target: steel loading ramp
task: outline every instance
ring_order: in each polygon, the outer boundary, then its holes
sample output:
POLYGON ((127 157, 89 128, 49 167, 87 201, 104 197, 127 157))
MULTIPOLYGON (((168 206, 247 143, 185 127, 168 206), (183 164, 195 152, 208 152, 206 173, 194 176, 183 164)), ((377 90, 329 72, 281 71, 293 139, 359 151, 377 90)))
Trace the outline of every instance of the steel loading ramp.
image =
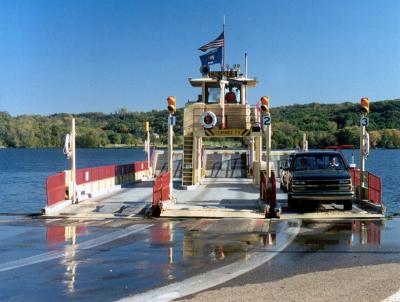
POLYGON ((195 190, 174 190, 174 195, 177 202, 163 202, 161 214, 160 217, 194 217, 217 218, 264 218, 264 214, 260 209, 258 200, 259 196, 259 189, 252 184, 252 179, 242 178, 215 178, 209 179, 205 178, 202 182, 195 190))

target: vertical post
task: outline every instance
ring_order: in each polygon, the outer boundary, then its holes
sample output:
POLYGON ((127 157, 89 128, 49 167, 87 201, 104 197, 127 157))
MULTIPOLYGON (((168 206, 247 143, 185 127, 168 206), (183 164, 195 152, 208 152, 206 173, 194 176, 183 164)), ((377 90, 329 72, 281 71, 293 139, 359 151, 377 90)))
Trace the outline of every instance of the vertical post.
POLYGON ((306 151, 307 153, 308 149, 308 143, 306 134, 304 131, 303 136, 303 151, 306 151))
POLYGON ((173 115, 171 114, 169 114, 169 119, 170 121, 168 127, 168 171, 170 174, 170 180, 169 184, 170 192, 170 200, 174 199, 173 198, 173 151, 173 122, 172 124, 173 115))
POLYGON ((260 135, 261 136, 257 136, 256 135, 254 144, 255 146, 255 161, 257 162, 257 166, 256 168, 253 164, 253 176, 254 182, 257 186, 260 182, 260 173, 261 169, 262 151, 262 136, 260 135))
POLYGON ((267 125, 266 128, 266 167, 268 179, 271 175, 270 159, 271 145, 271 125, 267 125))
POLYGON ((147 131, 147 157, 149 172, 150 175, 151 173, 152 168, 151 166, 150 149, 150 133, 151 132, 147 131))
POLYGON ((145 151, 147 155, 147 159, 149 172, 149 176, 152 175, 151 159, 150 154, 150 144, 151 146, 150 139, 149 122, 147 121, 145 121, 146 140, 147 142, 146 146, 146 150, 145 151))
POLYGON ((220 96, 221 114, 221 123, 220 127, 221 129, 225 129, 226 125, 225 116, 225 82, 221 80, 220 83, 220 96))
POLYGON ((75 140, 76 136, 75 125, 75 118, 72 118, 72 122, 71 139, 71 174, 72 194, 72 203, 77 203, 76 188, 76 149, 75 140))
POLYGON ((168 172, 170 173, 169 188, 170 194, 169 198, 172 202, 173 198, 173 145, 173 127, 176 121, 176 117, 174 115, 176 112, 176 98, 173 96, 169 96, 167 99, 168 104, 167 108, 170 114, 169 113, 168 120, 168 172))
POLYGON ((366 187, 365 170, 365 160, 367 155, 363 149, 364 149, 366 132, 366 127, 368 124, 368 120, 367 116, 370 110, 369 109, 369 102, 368 98, 364 97, 365 98, 361 98, 360 105, 361 112, 360 129, 360 161, 361 187, 366 187))
POLYGON ((223 54, 222 52, 222 58, 221 71, 224 71, 225 69, 226 58, 225 57, 225 44, 226 40, 225 33, 225 16, 224 14, 223 23, 223 30, 224 40, 222 50, 223 54))
POLYGON ((202 157, 202 139, 200 135, 197 139, 197 164, 196 162, 197 169, 196 173, 197 177, 197 182, 195 183, 200 183, 200 182, 202 178, 201 170, 202 166, 201 155, 202 157))
POLYGON ((260 177, 260 173, 262 166, 263 151, 262 147, 263 143, 263 138, 261 134, 258 138, 259 138, 258 152, 259 156, 258 167, 258 173, 257 178, 258 176, 259 182, 258 182, 259 184, 261 180, 259 179, 260 177))
POLYGON ((245 78, 249 77, 248 76, 248 62, 247 53, 245 53, 245 78))
POLYGON ((271 118, 269 106, 269 97, 267 96, 262 96, 260 100, 261 104, 260 108, 263 113, 262 118, 262 124, 261 122, 266 138, 266 164, 267 176, 269 179, 270 173, 270 163, 271 135, 270 131, 271 118))
POLYGON ((362 125, 360 125, 360 161, 361 183, 361 187, 365 187, 365 175, 364 177, 365 171, 365 156, 364 152, 363 147, 365 143, 365 135, 366 127, 362 125))
MULTIPOLYGON (((241 92, 243 88, 244 90, 244 101, 242 98, 242 104, 247 104, 248 100, 247 99, 247 85, 243 85, 241 90, 241 92)), ((245 53, 245 78, 249 77, 248 76, 248 62, 247 53, 245 53)))
POLYGON ((195 185, 197 184, 198 178, 198 173, 197 175, 198 167, 198 141, 197 136, 193 136, 192 155, 192 184, 195 185))
POLYGON ((251 137, 250 152, 249 161, 248 165, 249 163, 249 168, 253 169, 253 163, 255 159, 255 140, 254 136, 251 137))

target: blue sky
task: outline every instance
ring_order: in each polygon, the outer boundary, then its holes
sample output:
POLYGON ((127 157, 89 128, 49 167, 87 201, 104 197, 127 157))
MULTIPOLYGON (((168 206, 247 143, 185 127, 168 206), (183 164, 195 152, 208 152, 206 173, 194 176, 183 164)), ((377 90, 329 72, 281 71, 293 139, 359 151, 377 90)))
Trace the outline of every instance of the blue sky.
POLYGON ((226 34, 227 64, 239 63, 243 66, 245 51, 249 56, 249 75, 258 77, 259 85, 249 93, 250 103, 254 104, 263 95, 270 95, 271 107, 299 103, 318 102, 329 103, 348 101, 356 102, 365 95, 373 101, 400 97, 400 1, 341 0, 337 1, 318 0, 278 1, 208 1, 151 1, 99 1, 80 0, 76 1, 0 0, 0 111, 8 111, 11 115, 28 114, 49 114, 57 112, 81 112, 98 111, 108 113, 124 107, 132 111, 143 111, 166 108, 166 96, 176 95, 179 107, 189 99, 195 99, 199 91, 190 87, 187 78, 198 77, 200 64, 198 47, 220 35, 224 14, 227 22, 226 34))

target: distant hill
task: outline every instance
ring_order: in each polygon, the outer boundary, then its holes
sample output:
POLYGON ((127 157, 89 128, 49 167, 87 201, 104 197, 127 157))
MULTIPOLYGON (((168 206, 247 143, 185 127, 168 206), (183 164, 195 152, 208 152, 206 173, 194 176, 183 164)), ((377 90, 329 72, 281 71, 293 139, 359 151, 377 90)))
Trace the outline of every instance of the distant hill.
MULTIPOLYGON (((284 148, 295 145, 300 145, 302 138, 302 133, 306 131, 310 147, 316 148, 327 145, 348 144, 359 144, 359 124, 360 120, 359 105, 351 102, 336 104, 324 104, 314 103, 303 105, 296 105, 272 108, 271 113, 274 122, 273 129, 273 138, 275 147, 284 148)), ((396 148, 400 148, 400 99, 375 102, 370 104, 369 125, 367 130, 370 134, 370 139, 372 147, 396 148)))
MULTIPOLYGON (((359 105, 353 103, 327 104, 311 103, 311 104, 276 107, 271 109, 271 114, 273 121, 273 148, 291 148, 301 144, 303 132, 307 133, 310 147, 320 147, 328 145, 347 144, 359 144, 359 105)), ((164 110, 155 110, 148 112, 130 112, 124 108, 113 113, 107 114, 96 112, 75 114, 77 129, 77 145, 81 147, 130 146, 139 146, 143 144, 143 121, 148 120, 151 126, 151 131, 158 134, 157 144, 166 144, 167 120, 168 112, 164 110)), ((33 115, 23 115, 14 117, 5 112, 0 112, 0 146, 13 147, 62 147, 64 135, 70 131, 70 122, 72 115, 61 113, 47 116, 33 115)), ((368 129, 373 147, 394 148, 400 148, 400 99, 396 99, 371 103, 370 123, 368 129)), ((183 108, 177 111, 176 143, 182 144, 182 126, 183 108)))

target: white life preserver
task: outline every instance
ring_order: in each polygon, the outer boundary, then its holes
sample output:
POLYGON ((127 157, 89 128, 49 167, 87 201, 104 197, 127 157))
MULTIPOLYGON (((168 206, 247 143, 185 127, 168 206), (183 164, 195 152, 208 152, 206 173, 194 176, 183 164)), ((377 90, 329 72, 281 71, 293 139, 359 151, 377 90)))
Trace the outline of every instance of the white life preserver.
POLYGON ((368 132, 365 132, 364 138, 363 153, 365 157, 368 157, 370 150, 370 138, 368 132))
POLYGON ((215 114, 214 113, 210 111, 205 111, 200 117, 200 123, 204 128, 209 129, 214 127, 217 123, 217 118, 215 114))
POLYGON ((63 151, 63 155, 64 153, 67 157, 67 159, 70 159, 72 155, 71 140, 71 136, 68 134, 66 134, 65 139, 63 151))

